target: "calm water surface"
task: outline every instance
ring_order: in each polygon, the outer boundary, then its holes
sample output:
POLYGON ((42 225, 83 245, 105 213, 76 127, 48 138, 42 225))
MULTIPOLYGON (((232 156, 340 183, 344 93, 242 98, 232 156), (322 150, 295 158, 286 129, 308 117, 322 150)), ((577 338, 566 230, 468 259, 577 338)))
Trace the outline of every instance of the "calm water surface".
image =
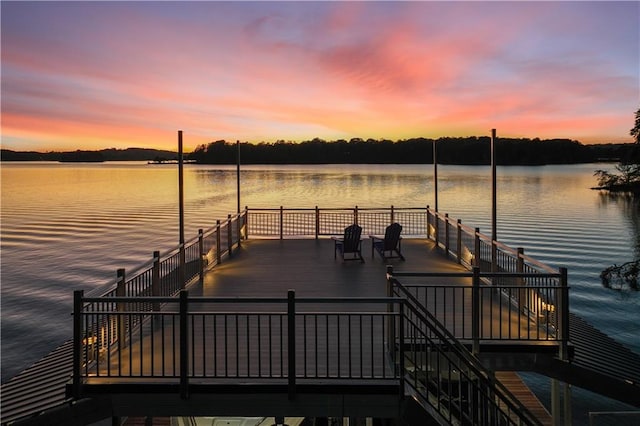
MULTIPOLYGON (((72 290, 90 291, 113 283, 117 267, 132 270, 150 260, 153 250, 165 251, 177 245, 178 235, 177 166, 116 162, 95 164, 27 163, 2 163, 1 282, 2 382, 33 363, 71 336, 72 290)), ((568 267, 572 310, 613 337, 640 353, 640 293, 604 289, 598 276, 605 267, 634 259, 640 247, 640 215, 638 203, 624 197, 613 197, 589 188, 594 185, 593 171, 610 165, 588 164, 582 166, 498 167, 498 239, 553 266, 568 267)), ((338 165, 290 166, 243 166, 241 205, 252 207, 389 207, 434 206, 433 173, 431 165, 338 165)), ((199 228, 207 229, 236 210, 236 166, 185 166, 185 218, 187 239, 196 236, 199 228)), ((491 187, 489 166, 438 166, 439 209, 490 235, 491 187)))

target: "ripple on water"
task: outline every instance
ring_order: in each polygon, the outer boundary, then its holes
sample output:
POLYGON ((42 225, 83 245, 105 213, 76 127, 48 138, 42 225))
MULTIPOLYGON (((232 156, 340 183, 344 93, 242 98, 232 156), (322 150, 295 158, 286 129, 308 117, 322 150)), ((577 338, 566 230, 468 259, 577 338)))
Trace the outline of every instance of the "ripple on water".
MULTIPOLYGON (((82 168, 82 181, 74 174, 57 176, 61 169, 49 165, 45 179, 40 175, 32 191, 13 191, 6 186, 20 183, 10 176, 11 170, 2 169, 2 377, 11 376, 68 338, 73 289, 97 289, 113 283, 118 267, 132 272, 136 267, 150 261, 154 250, 165 251, 176 246, 178 238, 178 207, 174 176, 142 165, 110 168, 108 176, 101 165, 82 168), (24 355, 24 345, 35 347, 24 355)), ((597 193, 586 191, 572 194, 576 189, 567 182, 569 176, 587 173, 586 183, 592 178, 590 168, 563 166, 558 178, 554 167, 501 169, 499 174, 510 175, 500 181, 498 212, 498 238, 512 247, 524 247, 527 254, 553 266, 563 266, 569 269, 572 309, 599 328, 624 342, 640 342, 638 294, 625 294, 603 288, 598 276, 602 268, 625 261, 633 255, 632 242, 639 232, 623 203, 601 201, 597 193)), ((325 166, 270 167, 254 166, 242 172, 242 206, 271 208, 280 206, 301 208, 387 207, 415 207, 433 205, 431 169, 420 166, 377 165, 373 166, 325 166)), ((207 230, 236 210, 235 170, 201 167, 185 176, 189 186, 185 201, 186 238, 195 237, 199 228, 207 230)), ((439 209, 471 227, 479 227, 485 235, 491 228, 491 207, 485 169, 442 165, 443 181, 439 209)))

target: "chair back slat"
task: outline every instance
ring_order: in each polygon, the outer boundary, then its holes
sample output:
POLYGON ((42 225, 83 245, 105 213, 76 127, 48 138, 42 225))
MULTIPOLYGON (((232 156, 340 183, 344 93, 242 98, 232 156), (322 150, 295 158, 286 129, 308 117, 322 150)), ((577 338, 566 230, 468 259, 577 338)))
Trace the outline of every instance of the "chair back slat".
POLYGON ((355 252, 359 251, 360 240, 361 236, 362 229, 358 224, 354 224, 345 228, 344 235, 344 252, 355 252))
POLYGON ((400 236, 402 230, 402 226, 398 223, 393 223, 387 227, 385 231, 384 244, 384 251, 396 249, 400 236))

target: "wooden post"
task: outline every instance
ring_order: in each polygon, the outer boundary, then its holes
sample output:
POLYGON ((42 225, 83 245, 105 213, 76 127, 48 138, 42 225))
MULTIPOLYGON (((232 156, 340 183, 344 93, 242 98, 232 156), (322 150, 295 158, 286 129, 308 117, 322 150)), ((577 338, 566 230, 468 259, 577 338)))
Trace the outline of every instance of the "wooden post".
POLYGON ((236 242, 239 249, 241 246, 241 242, 242 238, 241 237, 241 215, 238 213, 236 217, 237 238, 236 242))
POLYGON ((491 159, 492 181, 492 272, 498 272, 497 261, 497 247, 495 243, 497 240, 497 193, 496 170, 495 147, 496 133, 496 129, 492 129, 491 142, 491 159))
POLYGON ((356 204, 354 211, 354 223, 357 224, 358 224, 358 207, 356 204))
POLYGON ((474 250, 474 259, 473 266, 481 267, 481 261, 480 256, 481 258, 480 247, 480 230, 479 228, 475 228, 474 250))
MULTIPOLYGON (((118 320, 118 340, 120 345, 124 345, 126 337, 126 321, 123 312, 127 310, 126 304, 122 302, 118 302, 116 307, 118 320)), ((117 278, 116 297, 126 297, 125 278, 125 268, 121 268, 117 270, 117 278)), ((120 346, 121 348, 124 346, 120 346)))
POLYGON ((479 347, 480 331, 480 268, 476 266, 473 267, 472 290, 472 351, 474 355, 478 355, 480 351, 479 347))
POLYGON ((450 243, 449 221, 449 217, 448 213, 445 213, 444 225, 445 227, 445 253, 447 258, 449 257, 450 243))
POLYGON ((404 376, 405 378, 405 358, 404 354, 405 332, 404 327, 405 323, 404 318, 404 302, 407 299, 399 299, 399 312, 398 316, 399 336, 399 352, 398 356, 399 360, 397 373, 399 378, 399 396, 401 401, 404 397, 405 383, 404 376))
POLYGON ((437 210, 434 213, 434 238, 436 246, 437 248, 439 244, 439 214, 437 210))
MULTIPOLYGON (((388 339, 387 346, 390 355, 395 364, 396 360, 395 341, 395 325, 393 316, 394 308, 393 303, 389 302, 387 305, 387 322, 386 326, 388 339)), ((387 297, 393 297, 393 265, 386 265, 387 289, 387 297)))
POLYGON ((220 236, 221 230, 221 224, 220 220, 217 220, 216 223, 216 264, 220 264, 221 262, 221 234, 220 236))
MULTIPOLYGON (((566 361, 569 359, 568 350, 568 345, 570 337, 570 331, 569 298, 568 275, 567 268, 561 267, 559 270, 561 276, 560 281, 562 293, 562 328, 561 359, 566 361)), ((572 424, 571 393, 571 385, 568 383, 564 383, 563 406, 564 420, 565 424, 572 424)))
POLYGON ((249 216, 248 212, 249 212, 248 206, 245 206, 244 224, 245 230, 245 239, 248 239, 249 237, 249 224, 248 220, 249 216))
MULTIPOLYGON (((529 309, 529 304, 528 289, 523 289, 518 291, 518 307, 520 312, 526 313, 529 309)), ((519 275, 524 273, 524 249, 520 247, 517 248, 516 271, 519 275)), ((516 286, 524 287, 526 283, 525 279, 522 277, 518 277, 516 280, 516 286)))
POLYGON ((320 226, 320 214, 319 207, 317 206, 315 206, 315 238, 316 240, 319 238, 320 226))
POLYGON ((228 254, 230 258, 232 255, 233 238, 232 235, 232 223, 231 216, 232 215, 228 214, 227 221, 227 242, 228 254))
POLYGON ((457 219, 457 244, 456 248, 457 258, 457 262, 459 265, 462 261, 462 232, 461 219, 457 219))
MULTIPOLYGON (((494 272, 498 272, 497 248, 496 240, 492 239, 491 246, 491 271, 494 272)), ((492 277, 492 284, 494 280, 494 277, 492 277)))
POLYGON ((199 257, 200 261, 199 276, 200 283, 203 283, 205 267, 206 267, 205 263, 204 240, 203 230, 201 227, 198 231, 198 239, 199 257))
POLYGON ((296 325, 295 298, 295 290, 288 290, 287 300, 288 328, 287 332, 288 340, 288 400, 294 400, 296 395, 296 343, 295 339, 296 331, 295 323, 296 325))
POLYGON ((284 217, 284 213, 283 206, 280 206, 279 225, 279 235, 281 241, 283 238, 284 217))
POLYGON ((559 268, 560 274, 560 302, 557 307, 558 311, 557 316, 560 320, 560 324, 558 325, 561 344, 560 359, 565 361, 569 359, 568 354, 569 330, 569 301, 567 269, 563 267, 559 268))
POLYGON ((183 135, 182 130, 178 130, 178 151, 179 199, 179 262, 180 260, 179 269, 180 290, 185 288, 186 275, 185 264, 185 250, 184 243, 185 245, 184 226, 184 184, 183 161, 183 135))
MULTIPOLYGON (((155 297, 161 296, 162 294, 160 279, 160 251, 154 251, 153 254, 152 280, 152 296, 155 297)), ((153 302, 153 311, 160 311, 160 304, 157 302, 153 302)))
POLYGON ((394 223, 395 222, 394 207, 392 204, 390 210, 391 216, 390 220, 391 219, 390 223, 394 223))
POLYGON ((83 290, 75 290, 74 295, 73 322, 73 379, 72 392, 75 399, 77 400, 81 399, 81 377, 82 357, 83 337, 82 339, 83 329, 82 315, 83 301, 83 290))
POLYGON ((437 162, 437 151, 436 142, 434 139, 433 144, 433 155, 434 177, 434 187, 435 209, 436 214, 438 211, 438 183, 437 162))
POLYGON ((426 228, 427 239, 429 239, 431 235, 430 227, 431 217, 429 205, 427 205, 426 208, 426 222, 427 230, 426 228))
POLYGON ((240 151, 240 143, 238 139, 236 143, 237 151, 237 169, 236 173, 237 177, 237 213, 240 213, 240 204, 241 206, 240 199, 240 164, 241 160, 240 151))
POLYGON ((188 330, 188 290, 181 290, 180 293, 179 307, 180 325, 180 337, 179 335, 180 343, 180 395, 181 399, 189 399, 189 370, 189 351, 188 345, 189 341, 188 330))

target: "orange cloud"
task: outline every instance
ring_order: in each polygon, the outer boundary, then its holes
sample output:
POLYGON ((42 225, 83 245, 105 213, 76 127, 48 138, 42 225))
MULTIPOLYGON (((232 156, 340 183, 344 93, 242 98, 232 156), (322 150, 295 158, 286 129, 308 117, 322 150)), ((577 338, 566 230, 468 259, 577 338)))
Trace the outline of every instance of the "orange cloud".
POLYGON ((411 2, 396 4, 371 2, 286 3, 163 3, 115 3, 109 4, 69 3, 59 10, 45 3, 9 4, 2 14, 2 122, 3 144, 12 148, 77 144, 76 148, 87 146, 173 146, 177 129, 183 129, 190 147, 216 139, 260 141, 291 139, 368 137, 397 139, 402 137, 486 134, 495 127, 500 133, 534 137, 566 137, 592 142, 628 140, 639 89, 637 20, 629 18, 640 7, 631 3, 610 8, 588 3, 525 3, 411 2), (604 22, 618 31, 591 33, 590 28, 602 28, 604 22), (560 17, 569 14, 576 22, 570 29, 560 17))

